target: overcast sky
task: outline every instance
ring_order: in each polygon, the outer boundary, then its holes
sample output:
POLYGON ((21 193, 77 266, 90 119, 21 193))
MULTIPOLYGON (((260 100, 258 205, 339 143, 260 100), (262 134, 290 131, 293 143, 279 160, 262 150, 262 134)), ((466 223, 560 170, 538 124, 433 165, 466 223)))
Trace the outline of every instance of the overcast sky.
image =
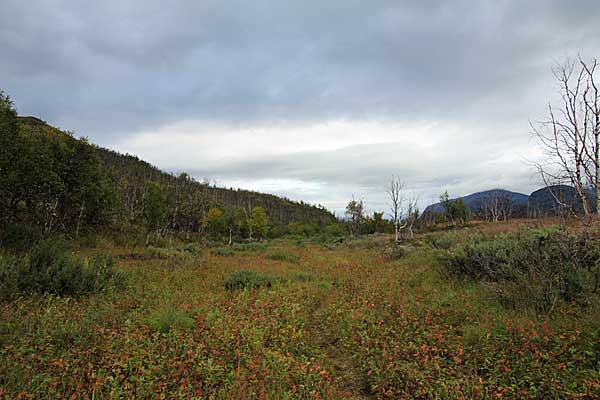
POLYGON ((275 0, 103 1, 4 0, 0 1, 0 88, 12 96, 21 115, 34 115, 106 147, 137 155, 170 172, 186 171, 199 179, 216 180, 220 185, 255 189, 321 204, 339 212, 353 195, 364 200, 370 210, 386 208, 385 187, 391 174, 399 175, 426 205, 446 188, 452 196, 498 187, 529 193, 540 185, 528 162, 537 157, 528 121, 542 118, 546 103, 558 95, 550 67, 569 56, 600 57, 600 7, 597 1, 490 0, 454 1, 275 0))

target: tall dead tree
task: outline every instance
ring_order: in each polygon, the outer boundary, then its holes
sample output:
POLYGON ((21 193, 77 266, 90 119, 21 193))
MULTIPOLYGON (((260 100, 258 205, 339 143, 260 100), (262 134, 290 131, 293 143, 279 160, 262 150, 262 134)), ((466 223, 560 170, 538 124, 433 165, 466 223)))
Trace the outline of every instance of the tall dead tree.
POLYGON ((403 193, 405 185, 398 177, 392 175, 387 191, 390 201, 390 215, 394 227, 395 235, 395 240, 397 243, 400 239, 400 234, 403 229, 407 228, 407 229, 411 238, 413 235, 413 227, 417 220, 419 215, 418 206, 418 196, 413 193, 410 197, 405 197, 403 193))
POLYGON ((387 193, 390 199, 390 214, 394 228, 395 234, 395 241, 398 242, 401 228, 400 227, 400 221, 402 216, 402 212, 404 200, 402 192, 404 188, 404 183, 398 178, 392 175, 387 193))
POLYGON ((406 228, 411 238, 414 236, 413 228, 419 217, 419 211, 418 206, 419 196, 415 193, 414 193, 406 199, 406 207, 403 211, 402 216, 402 229, 406 228))
MULTIPOLYGON (((581 204, 584 215, 588 215, 591 209, 586 189, 592 187, 595 191, 595 204, 596 212, 600 212, 600 93, 599 89, 600 77, 598 77, 597 60, 586 61, 579 57, 576 61, 571 60, 554 68, 553 73, 560 86, 561 106, 556 108, 548 104, 548 119, 532 127, 546 158, 536 165, 543 181, 547 187, 560 184, 568 184, 574 188, 581 204)), ((550 191, 559 205, 564 206, 558 197, 550 191)))
POLYGON ((513 203, 509 194, 501 192, 494 192, 484 198, 482 206, 483 216, 486 220, 493 222, 497 222, 501 220, 507 221, 511 216, 513 209, 513 203))

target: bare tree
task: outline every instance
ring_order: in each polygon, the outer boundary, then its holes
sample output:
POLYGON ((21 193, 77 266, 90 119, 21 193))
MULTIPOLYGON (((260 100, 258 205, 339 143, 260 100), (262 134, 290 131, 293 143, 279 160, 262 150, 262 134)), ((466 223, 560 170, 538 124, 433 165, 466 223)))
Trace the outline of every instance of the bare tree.
POLYGON ((419 217, 419 211, 418 206, 419 196, 415 193, 414 193, 406 199, 406 207, 403 211, 402 216, 402 229, 407 228, 408 231, 411 238, 414 236, 413 228, 419 217))
POLYGON ((408 228, 409 236, 413 237, 413 228, 419 216, 418 205, 419 198, 414 192, 410 197, 405 197, 403 193, 404 192, 405 184, 397 177, 392 175, 387 191, 390 201, 390 215, 394 226, 395 236, 395 240, 397 243, 400 239, 400 233, 403 229, 408 228))
MULTIPOLYGON (((548 108, 549 118, 532 127, 547 158, 536 166, 547 188, 559 184, 569 184, 574 188, 581 203, 584 215, 588 215, 591 209, 586 191, 587 186, 596 190, 595 209, 600 213, 600 95, 598 84, 597 67, 598 63, 596 59, 587 62, 580 57, 575 61, 570 60, 554 68, 553 73, 560 85, 561 105, 556 109, 549 103, 548 108)), ((551 192, 560 206, 558 196, 551 192)))
POLYGON ((392 222, 394 226, 395 236, 395 241, 398 242, 401 228, 400 225, 404 200, 403 195, 404 183, 396 176, 392 175, 387 193, 390 199, 390 206, 392 222))
POLYGON ((599 62, 595 58, 590 62, 584 62, 579 56, 579 62, 585 73, 586 88, 583 96, 584 110, 584 134, 591 136, 591 145, 586 150, 586 156, 589 161, 585 166, 586 175, 591 186, 595 188, 596 193, 596 212, 600 214, 600 89, 599 91, 600 79, 596 71, 599 62))
POLYGON ((497 192, 495 191, 483 199, 483 205, 482 209, 483 213, 483 217, 487 220, 494 222, 498 222, 500 220, 506 221, 511 217, 513 209, 513 203, 509 194, 504 192, 497 192))

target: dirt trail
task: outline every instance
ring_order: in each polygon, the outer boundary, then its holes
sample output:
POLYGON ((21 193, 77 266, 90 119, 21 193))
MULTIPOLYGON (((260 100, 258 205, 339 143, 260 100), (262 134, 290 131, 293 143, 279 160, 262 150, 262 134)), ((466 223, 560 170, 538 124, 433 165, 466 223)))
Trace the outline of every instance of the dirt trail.
POLYGON ((319 305, 312 313, 306 328, 312 343, 321 350, 325 357, 325 366, 338 386, 341 392, 346 393, 348 399, 370 399, 374 397, 371 391, 367 377, 356 364, 352 358, 350 353, 343 347, 339 337, 334 330, 327 322, 328 308, 333 301, 335 296, 335 289, 330 289, 321 301, 319 305))

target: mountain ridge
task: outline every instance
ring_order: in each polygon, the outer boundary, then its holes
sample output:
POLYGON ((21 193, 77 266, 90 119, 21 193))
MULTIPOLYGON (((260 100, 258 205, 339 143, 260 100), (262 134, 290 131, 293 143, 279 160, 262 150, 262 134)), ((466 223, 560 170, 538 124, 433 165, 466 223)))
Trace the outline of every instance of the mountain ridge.
MULTIPOLYGON (((499 188, 486 190, 451 199, 454 200, 462 200, 471 212, 476 212, 481 211, 486 201, 499 196, 503 196, 511 200, 514 205, 522 205, 528 201, 530 195, 499 188)), ((434 213, 440 213, 445 211, 441 202, 438 202, 428 205, 423 212, 423 214, 434 213)))

